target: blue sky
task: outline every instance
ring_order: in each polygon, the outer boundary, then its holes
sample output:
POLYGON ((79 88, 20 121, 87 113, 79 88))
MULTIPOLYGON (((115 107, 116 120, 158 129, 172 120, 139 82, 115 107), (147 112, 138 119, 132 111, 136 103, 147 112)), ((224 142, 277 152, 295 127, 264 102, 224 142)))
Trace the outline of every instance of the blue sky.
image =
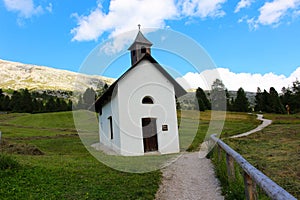
MULTIPOLYGON (((155 28, 169 29, 183 33, 197 42, 208 52, 218 68, 226 69, 235 75, 247 73, 252 79, 254 74, 259 74, 263 80, 267 74, 276 75, 276 79, 267 80, 280 81, 285 80, 284 84, 298 77, 297 69, 300 65, 300 0, 271 0, 267 1, 249 0, 158 0, 116 0, 112 1, 100 0, 92 0, 76 2, 69 0, 0 0, 0 59, 47 66, 74 71, 78 71, 80 66, 91 51, 99 44, 107 39, 127 31, 136 30, 138 23, 142 24, 142 28, 155 28)), ((184 76, 187 72, 182 72, 184 76)))

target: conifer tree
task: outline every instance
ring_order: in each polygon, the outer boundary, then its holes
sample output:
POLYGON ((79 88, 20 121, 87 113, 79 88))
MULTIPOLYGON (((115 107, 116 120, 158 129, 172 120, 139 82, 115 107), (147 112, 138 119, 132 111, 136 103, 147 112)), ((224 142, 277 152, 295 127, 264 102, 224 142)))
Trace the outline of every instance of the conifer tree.
POLYGON ((271 108, 270 112, 274 113, 278 113, 281 114, 285 113, 285 110, 281 102, 277 92, 274 87, 271 87, 269 93, 269 100, 268 104, 270 105, 270 110, 271 108))
POLYGON ((227 102, 225 90, 226 89, 224 84, 223 83, 220 79, 216 79, 213 83, 211 87, 212 88, 210 96, 211 98, 211 109, 214 110, 226 110, 226 106, 227 102))
POLYGON ((209 110, 211 109, 211 105, 205 93, 202 88, 198 87, 196 91, 196 97, 198 101, 199 110, 202 111, 209 110))
POLYGON ((240 88, 239 88, 237 92, 237 96, 233 104, 233 107, 234 111, 241 112, 245 112, 249 111, 249 102, 247 96, 246 98, 246 94, 242 87, 240 88))

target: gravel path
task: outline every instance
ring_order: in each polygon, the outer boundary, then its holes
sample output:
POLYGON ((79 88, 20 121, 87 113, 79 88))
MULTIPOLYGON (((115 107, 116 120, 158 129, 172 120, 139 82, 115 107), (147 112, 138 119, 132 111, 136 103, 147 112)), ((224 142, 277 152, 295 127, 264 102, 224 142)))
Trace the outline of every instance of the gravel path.
MULTIPOLYGON (((178 159, 173 163, 162 170, 163 174, 163 179, 159 189, 156 194, 156 200, 220 200, 225 198, 221 194, 221 190, 218 179, 215 178, 214 167, 209 159, 199 157, 199 152, 192 153, 185 153, 178 159)), ((263 119, 263 115, 258 114, 256 118, 264 122, 256 128, 248 132, 237 135, 231 138, 239 137, 243 137, 249 135, 253 133, 261 130, 272 123, 273 120, 263 119)))
POLYGON ((240 134, 229 137, 232 138, 237 138, 247 136, 258 131, 259 131, 268 126, 272 123, 272 120, 266 119, 264 119, 262 114, 257 114, 257 119, 263 121, 263 123, 261 124, 256 128, 247 132, 240 134))
POLYGON ((193 153, 185 153, 178 159, 173 163, 162 170, 163 174, 163 179, 159 189, 156 195, 156 200, 199 200, 221 200, 225 198, 221 194, 221 189, 219 185, 218 178, 216 180, 213 166, 210 160, 205 158, 199 158, 199 152, 195 152, 193 153))

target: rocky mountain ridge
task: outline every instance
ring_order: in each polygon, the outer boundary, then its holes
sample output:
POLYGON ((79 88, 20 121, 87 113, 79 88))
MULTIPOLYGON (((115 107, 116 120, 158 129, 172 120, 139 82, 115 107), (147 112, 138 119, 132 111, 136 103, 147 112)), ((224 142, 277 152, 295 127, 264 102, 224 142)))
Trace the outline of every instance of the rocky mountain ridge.
POLYGON ((31 90, 54 90, 75 91, 79 91, 84 90, 89 87, 93 87, 95 89, 102 86, 106 83, 109 85, 113 83, 115 79, 94 75, 87 75, 69 71, 42 66, 35 65, 9 61, 3 60, 0 59, 0 88, 5 89, 11 89, 16 90, 24 88, 31 90))

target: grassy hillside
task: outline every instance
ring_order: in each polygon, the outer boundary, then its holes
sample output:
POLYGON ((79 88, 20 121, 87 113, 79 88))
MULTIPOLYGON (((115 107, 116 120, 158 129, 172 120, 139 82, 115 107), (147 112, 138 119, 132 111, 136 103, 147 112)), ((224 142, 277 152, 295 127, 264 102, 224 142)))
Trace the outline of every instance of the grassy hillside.
MULTIPOLYGON (((211 119, 212 112, 210 111, 201 112, 197 111, 185 111, 178 116, 181 117, 181 122, 179 132, 180 136, 181 148, 190 151, 194 151, 199 150, 199 146, 203 141, 207 133, 209 126, 211 125, 213 126, 211 119)), ((226 112, 226 116, 220 137, 223 138, 249 131, 250 130, 256 128, 261 122, 256 119, 256 115, 244 113, 234 112, 226 112)), ((215 112, 214 120, 220 123, 223 121, 222 114, 218 114, 216 110, 215 112)), ((216 132, 212 132, 212 134, 217 133, 217 129, 216 132)))
POLYGON ((246 137, 233 139, 226 139, 225 142, 247 159, 249 162, 297 198, 300 199, 300 144, 300 114, 289 115, 264 114, 265 118, 273 120, 273 123, 268 127, 263 130, 246 137))
MULTIPOLYGON (((4 140, 0 147, 0 152, 7 154, 15 160, 4 159, 13 166, 0 171, 0 197, 4 199, 153 199, 160 182, 161 176, 160 171, 156 171, 142 174, 136 174, 120 172, 110 168, 96 160, 85 148, 76 133, 71 112, 62 112, 58 113, 32 114, 6 114, 0 115, 0 128, 4 140)), ((180 139, 182 151, 186 149, 192 151, 196 151, 206 135, 211 117, 211 112, 209 111, 199 113, 198 111, 180 112, 180 139)), ((234 134, 243 132, 253 128, 260 122, 255 121, 256 116, 243 113, 227 113, 225 124, 223 131, 223 137, 234 134)))
POLYGON ((61 112, 63 113, 31 114, 18 114, 0 115, 0 128, 4 141, 1 145, 1 152, 5 154, 9 152, 13 154, 13 158, 19 163, 19 167, 0 171, 0 195, 1 199, 153 199, 159 184, 160 176, 160 171, 155 171, 150 173, 140 174, 134 174, 119 172, 108 167, 96 160, 85 148, 76 134, 74 126, 71 112, 61 112), (36 149, 41 151, 44 155, 33 155, 36 149))

